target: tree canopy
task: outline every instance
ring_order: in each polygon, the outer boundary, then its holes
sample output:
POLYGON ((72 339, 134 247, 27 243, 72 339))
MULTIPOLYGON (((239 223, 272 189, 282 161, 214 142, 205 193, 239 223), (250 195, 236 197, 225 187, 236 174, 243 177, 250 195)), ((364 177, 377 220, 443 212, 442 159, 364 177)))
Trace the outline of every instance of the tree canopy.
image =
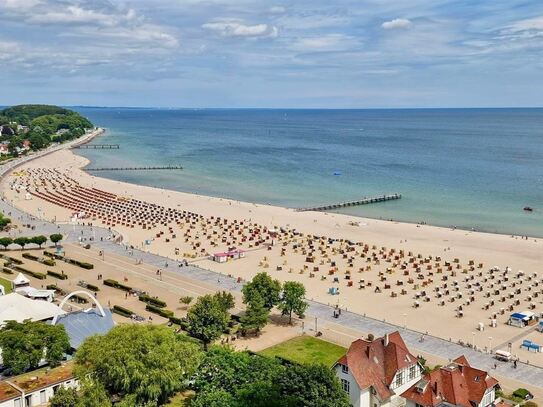
POLYGON ((188 331, 190 335, 202 341, 205 347, 220 337, 227 328, 230 320, 230 315, 225 307, 227 305, 225 300, 220 293, 213 295, 205 295, 198 298, 196 302, 189 310, 187 314, 188 327, 188 331))
POLYGON ((252 280, 246 284, 244 286, 242 290, 244 303, 250 303, 255 295, 259 295, 263 299, 265 307, 269 310, 279 303, 281 288, 281 283, 277 280, 272 279, 270 275, 265 272, 261 272, 254 276, 252 280))
POLYGON ((43 358, 52 366, 58 365, 63 358, 65 353, 70 350, 69 338, 65 330, 63 325, 51 325, 40 322, 27 320, 21 323, 14 321, 7 321, 5 325, 0 329, 0 346, 4 365, 11 370, 13 374, 19 374, 29 369, 36 369, 43 358))
POLYGON ((292 314, 294 313, 302 318, 308 306, 307 302, 304 300, 306 291, 304 285, 299 282, 285 282, 283 286, 283 292, 278 307, 282 312, 283 315, 289 315, 289 323, 292 323, 292 314))
POLYGON ((115 327, 105 335, 89 337, 78 350, 76 354, 76 375, 81 378, 91 377, 105 389, 109 395, 127 399, 127 405, 146 405, 153 406, 163 404, 171 395, 185 387, 188 379, 192 376, 200 361, 200 348, 191 341, 185 340, 182 335, 177 335, 170 329, 164 326, 123 324, 115 327))

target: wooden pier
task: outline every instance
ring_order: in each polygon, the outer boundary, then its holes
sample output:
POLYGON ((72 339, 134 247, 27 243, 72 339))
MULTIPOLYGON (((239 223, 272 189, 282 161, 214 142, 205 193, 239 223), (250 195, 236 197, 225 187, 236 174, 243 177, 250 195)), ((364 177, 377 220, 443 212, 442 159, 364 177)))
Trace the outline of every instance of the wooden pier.
POLYGON ((339 203, 327 205, 311 207, 296 209, 300 212, 305 211, 323 211, 334 210, 349 207, 369 204, 388 201, 393 200, 401 199, 401 194, 391 194, 389 195, 385 195, 373 197, 366 197, 359 200, 339 203))
POLYGON ((119 144, 82 144, 77 146, 73 147, 75 148, 80 149, 118 149, 120 148, 119 144))
POLYGON ((149 166, 145 167, 111 167, 89 168, 83 168, 87 171, 137 171, 160 170, 181 170, 184 168, 181 166, 149 166))

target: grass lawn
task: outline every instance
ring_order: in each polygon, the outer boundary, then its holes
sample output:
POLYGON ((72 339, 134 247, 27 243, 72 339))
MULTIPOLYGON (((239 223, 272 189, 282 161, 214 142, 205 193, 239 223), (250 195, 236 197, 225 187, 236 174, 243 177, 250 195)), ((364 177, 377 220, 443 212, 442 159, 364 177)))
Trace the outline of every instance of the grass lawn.
POLYGON ((331 367, 341 356, 345 354, 346 349, 338 345, 310 336, 303 335, 286 341, 263 350, 260 354, 271 357, 278 356, 288 360, 304 364, 315 363, 319 363, 331 367))
POLYGON ((0 278, 0 285, 4 286, 5 290, 5 293, 8 294, 12 292, 12 288, 11 281, 5 279, 1 277, 0 278))

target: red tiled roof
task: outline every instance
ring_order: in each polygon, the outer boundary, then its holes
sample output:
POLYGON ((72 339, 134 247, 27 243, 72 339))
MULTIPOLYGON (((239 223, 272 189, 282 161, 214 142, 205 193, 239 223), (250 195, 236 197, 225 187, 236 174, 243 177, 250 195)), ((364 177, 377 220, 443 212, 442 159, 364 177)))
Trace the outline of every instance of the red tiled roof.
POLYGON ((387 336, 375 339, 372 341, 361 339, 354 341, 345 355, 339 359, 337 363, 347 365, 351 373, 354 377, 361 389, 365 389, 371 386, 375 389, 380 399, 385 400, 394 394, 389 387, 397 371, 401 369, 417 363, 417 359, 408 350, 400 334, 396 331, 388 335, 388 343, 385 344, 387 336))
POLYGON ((418 383, 414 385, 401 395, 403 397, 423 406, 436 406, 441 403, 446 402, 456 405, 469 407, 473 405, 477 405, 481 402, 484 395, 487 390, 496 386, 499 382, 490 376, 484 371, 471 367, 465 357, 461 356, 448 365, 426 375, 418 383))

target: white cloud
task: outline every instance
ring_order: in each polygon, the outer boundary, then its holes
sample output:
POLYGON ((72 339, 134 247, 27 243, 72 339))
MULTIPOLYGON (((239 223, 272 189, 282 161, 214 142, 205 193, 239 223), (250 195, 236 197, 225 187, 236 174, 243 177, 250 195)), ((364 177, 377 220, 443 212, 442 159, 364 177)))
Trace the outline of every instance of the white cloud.
POLYGON ((518 21, 508 27, 507 27, 506 31, 512 32, 529 31, 536 31, 543 30, 543 16, 539 16, 534 18, 526 19, 518 21))
POLYGON ((406 29, 411 27, 412 26, 412 22, 410 20, 402 18, 397 18, 392 20, 384 22, 381 27, 387 30, 396 29, 406 29))
POLYGON ((237 37, 270 38, 274 38, 278 36, 278 30, 275 26, 267 24, 261 24, 249 25, 245 24, 239 20, 216 20, 218 21, 209 22, 202 25, 202 28, 215 32, 225 37, 237 37))
POLYGON ((275 14, 283 14, 286 12, 286 8, 282 6, 274 6, 269 9, 269 11, 270 13, 275 14))
POLYGON ((353 37, 342 34, 329 34, 320 36, 301 38, 297 40, 292 44, 291 48, 298 51, 312 52, 325 51, 337 51, 350 49, 358 43, 357 39, 353 37))
POLYGON ((54 10, 41 14, 35 14, 30 16, 26 21, 30 23, 41 24, 57 24, 61 23, 66 24, 88 24, 111 27, 121 23, 124 21, 130 21, 136 19, 136 14, 132 9, 123 14, 115 13, 108 14, 103 12, 87 9, 77 6, 69 6, 64 9, 54 10))

